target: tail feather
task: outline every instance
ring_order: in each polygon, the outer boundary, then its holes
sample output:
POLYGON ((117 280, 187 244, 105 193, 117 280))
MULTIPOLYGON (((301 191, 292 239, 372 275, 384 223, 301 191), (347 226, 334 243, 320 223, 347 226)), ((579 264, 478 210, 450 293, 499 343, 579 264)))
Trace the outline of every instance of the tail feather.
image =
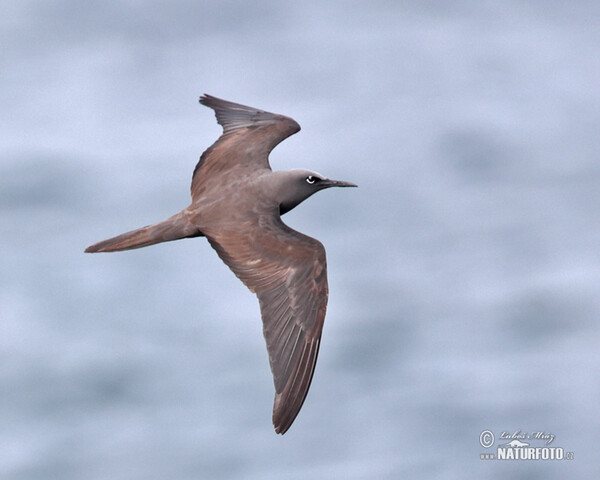
POLYGON ((183 211, 162 222, 140 228, 94 244, 85 249, 85 253, 108 252, 127 250, 140 248, 163 242, 186 238, 201 236, 203 235, 197 228, 189 222, 183 211))

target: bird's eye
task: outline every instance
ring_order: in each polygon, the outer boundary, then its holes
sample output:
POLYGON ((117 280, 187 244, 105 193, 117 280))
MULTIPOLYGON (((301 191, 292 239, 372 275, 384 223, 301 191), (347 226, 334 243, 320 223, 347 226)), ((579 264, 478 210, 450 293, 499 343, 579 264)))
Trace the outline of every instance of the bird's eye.
POLYGON ((314 184, 317 180, 317 178, 311 175, 311 176, 306 177, 306 182, 309 184, 314 184))

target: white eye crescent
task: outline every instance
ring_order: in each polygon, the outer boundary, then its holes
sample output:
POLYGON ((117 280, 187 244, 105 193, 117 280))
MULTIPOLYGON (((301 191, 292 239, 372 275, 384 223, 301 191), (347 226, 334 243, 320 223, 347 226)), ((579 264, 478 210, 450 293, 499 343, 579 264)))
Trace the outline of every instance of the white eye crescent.
POLYGON ((306 177, 306 182, 309 184, 314 184, 316 180, 316 179, 313 175, 306 177))

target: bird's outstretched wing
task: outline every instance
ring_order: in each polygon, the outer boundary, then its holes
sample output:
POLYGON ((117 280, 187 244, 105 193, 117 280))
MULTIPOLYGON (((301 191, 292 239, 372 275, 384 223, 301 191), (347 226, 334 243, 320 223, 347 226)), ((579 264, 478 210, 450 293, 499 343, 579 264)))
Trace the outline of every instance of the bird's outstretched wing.
POLYGON ((204 95, 199 99, 200 103, 214 110, 218 122, 223 128, 223 133, 216 142, 203 153, 193 173, 191 189, 192 199, 196 198, 202 190, 203 183, 211 178, 228 170, 239 169, 256 169, 269 168, 268 155, 274 147, 286 138, 300 130, 299 124, 289 117, 264 111, 224 100, 208 95, 204 95))
POLYGON ((276 391, 273 412, 273 423, 277 433, 285 433, 296 417, 307 395, 316 363, 326 309, 328 293, 325 249, 321 243, 286 226, 279 217, 264 216, 258 218, 252 228, 245 227, 244 232, 230 231, 219 231, 216 235, 207 234, 207 238, 220 257, 246 286, 258 296, 263 320, 263 329, 276 391))

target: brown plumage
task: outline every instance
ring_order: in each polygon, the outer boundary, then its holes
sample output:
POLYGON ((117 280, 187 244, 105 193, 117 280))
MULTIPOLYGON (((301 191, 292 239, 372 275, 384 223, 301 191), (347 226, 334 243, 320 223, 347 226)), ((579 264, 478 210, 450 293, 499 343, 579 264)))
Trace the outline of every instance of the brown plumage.
POLYGON ((182 238, 205 236, 221 258, 235 274, 259 299, 266 343, 276 391, 273 412, 273 422, 277 433, 285 433, 296 417, 306 397, 313 375, 320 343, 328 296, 325 249, 319 241, 295 231, 282 222, 281 216, 317 191, 334 186, 357 186, 351 183, 330 180, 314 172, 303 170, 272 172, 268 159, 269 153, 281 141, 300 130, 300 126, 291 118, 263 111, 205 95, 199 101, 214 110, 219 124, 223 126, 223 133, 216 142, 203 153, 193 173, 191 189, 192 204, 165 221, 138 229, 87 247, 86 252, 105 252, 131 249, 182 238))

